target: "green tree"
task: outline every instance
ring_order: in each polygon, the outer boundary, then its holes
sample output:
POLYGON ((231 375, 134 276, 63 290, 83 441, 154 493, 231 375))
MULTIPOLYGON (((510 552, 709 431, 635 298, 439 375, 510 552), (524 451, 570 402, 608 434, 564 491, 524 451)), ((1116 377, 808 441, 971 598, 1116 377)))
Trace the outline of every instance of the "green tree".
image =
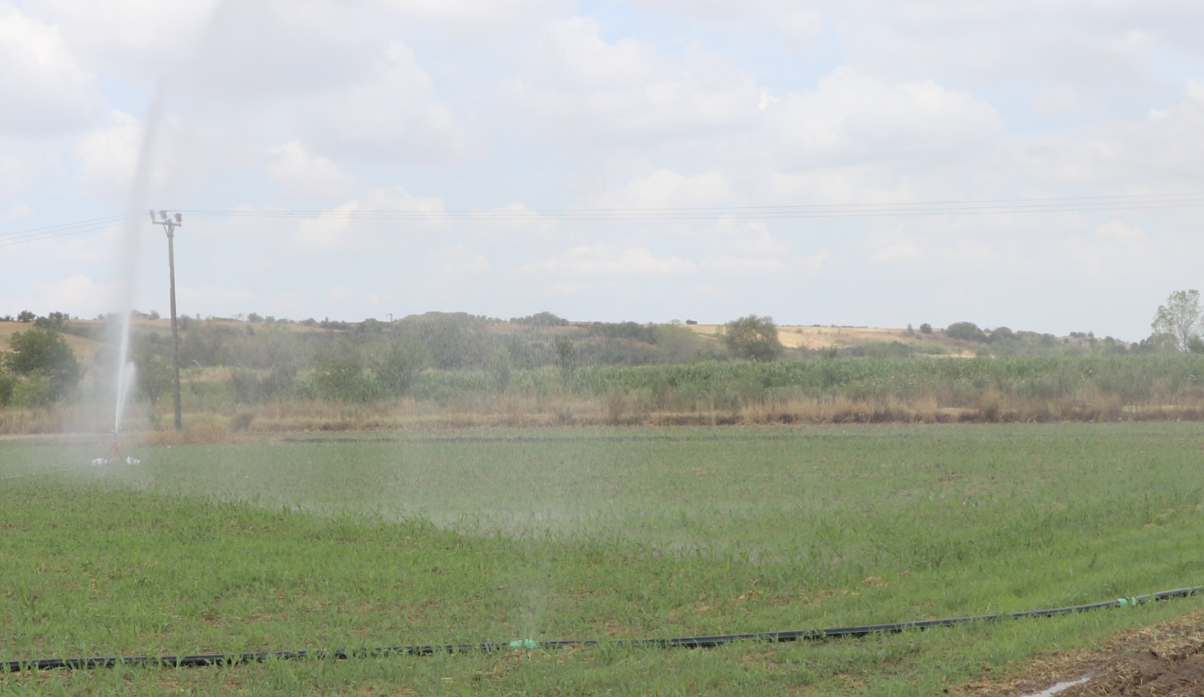
POLYGON ((560 370, 566 374, 570 373, 576 368, 579 357, 578 349, 568 337, 563 335, 557 335, 554 340, 555 363, 560 370))
POLYGON ((945 331, 947 337, 957 340, 980 342, 986 342, 988 339, 986 335, 975 323, 969 322, 957 322, 947 327, 945 331))
POLYGON ((31 377, 37 374, 45 384, 45 397, 51 401, 63 398, 78 385, 83 372, 72 350, 60 334, 52 328, 34 328, 22 332, 17 332, 9 340, 11 351, 3 360, 7 368, 20 375, 31 377))
POLYGON ((504 345, 499 345, 490 356, 488 368, 494 379, 495 384, 499 392, 505 392, 508 387, 510 382, 513 365, 510 349, 504 345))
POLYGON ((1180 291, 1171 292, 1166 305, 1159 306, 1151 325, 1153 336, 1164 335, 1178 351, 1191 351, 1193 337, 1198 337, 1204 323, 1200 303, 1200 295, 1198 290, 1180 291))
POLYGON ((327 399, 349 402, 368 402, 374 397, 371 382, 363 373, 363 364, 356 358, 352 357, 320 365, 315 374, 315 384, 320 395, 327 399))
POLYGON ((729 351, 737 357, 758 361, 771 361, 780 356, 784 349, 778 338, 777 328, 770 316, 761 317, 753 314, 726 323, 724 327, 723 340, 729 351))
POLYGON ((372 369, 380 386, 388 393, 400 396, 408 391, 417 377, 430 361, 429 352, 423 344, 416 340, 394 342, 383 358, 373 364, 372 369))
POLYGON ((136 368, 135 377, 139 391, 152 406, 156 404, 158 399, 162 394, 171 389, 173 382, 172 371, 168 360, 148 350, 143 350, 136 355, 134 360, 136 368))
POLYGON ((13 395, 17 385, 17 378, 6 372, 0 369, 0 407, 7 406, 13 395))
POLYGON ((1015 333, 1009 328, 1004 325, 993 330, 988 337, 988 341, 993 342, 1010 340, 1015 338, 1015 333))

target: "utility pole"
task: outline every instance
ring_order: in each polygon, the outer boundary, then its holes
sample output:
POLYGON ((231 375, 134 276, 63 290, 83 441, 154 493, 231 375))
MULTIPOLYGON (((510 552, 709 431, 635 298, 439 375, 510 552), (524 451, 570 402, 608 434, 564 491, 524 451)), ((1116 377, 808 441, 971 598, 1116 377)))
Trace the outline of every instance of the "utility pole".
POLYGON ((182 418, 179 361, 178 351, 179 345, 177 323, 174 265, 174 229, 182 226, 182 214, 176 213, 170 217, 166 211, 158 211, 161 219, 157 220, 152 209, 150 216, 152 224, 163 226, 168 240, 170 287, 170 304, 172 339, 172 360, 174 387, 174 426, 177 431, 182 430, 182 418))

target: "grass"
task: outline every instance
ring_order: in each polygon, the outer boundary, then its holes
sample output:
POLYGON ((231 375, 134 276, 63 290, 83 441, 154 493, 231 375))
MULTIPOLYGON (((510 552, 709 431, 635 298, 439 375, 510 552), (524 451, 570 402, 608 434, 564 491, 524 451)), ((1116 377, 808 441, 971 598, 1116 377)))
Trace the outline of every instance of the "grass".
MULTIPOLYGON (((922 358, 852 358, 785 360, 766 363, 704 360, 668 365, 620 366, 583 366, 569 372, 546 368, 510 371, 505 381, 484 370, 425 371, 402 396, 389 396, 370 374, 361 374, 343 396, 323 394, 313 374, 273 378, 265 372, 240 371, 240 383, 226 367, 186 374, 182 397, 186 423, 232 432, 354 431, 447 428, 632 425, 665 426, 868 423, 991 423, 1135 421, 1177 419, 1204 420, 1204 354, 1094 355, 1023 356, 945 360, 922 358)), ((59 403, 48 409, 0 408, 0 433, 97 432, 111 428, 112 402, 98 387, 76 401, 59 403)), ((137 400, 126 408, 123 430, 163 430, 171 424, 171 398, 165 393, 155 407, 137 400)), ((870 352, 893 355, 888 345, 870 352)))
MULTIPOLYGON (((104 452, 104 444, 0 442, 0 476, 70 470, 0 482, 0 652, 4 658, 348 647, 529 638, 632 638, 850 625, 1062 606, 1202 583, 1204 562, 1198 543, 1204 506, 1203 430, 1198 424, 1150 423, 787 429, 587 429, 471 431, 138 449, 142 465, 79 466, 104 452)), ((604 649, 325 662, 282 662, 228 669, 61 672, 0 678, 0 693, 133 694, 175 692, 282 694, 783 694, 932 695, 982 676, 1015 670, 1034 654, 1098 643, 1120 631, 1198 609, 1204 602, 1193 599, 1139 608, 803 645, 740 644, 707 651, 604 649)))

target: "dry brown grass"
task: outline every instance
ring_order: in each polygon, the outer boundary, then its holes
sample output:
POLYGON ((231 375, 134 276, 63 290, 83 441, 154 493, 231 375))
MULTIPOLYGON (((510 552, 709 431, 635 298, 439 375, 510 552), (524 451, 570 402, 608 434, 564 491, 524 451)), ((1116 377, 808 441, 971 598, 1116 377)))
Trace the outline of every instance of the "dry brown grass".
MULTIPOLYGON (((276 402, 185 415, 185 430, 180 434, 171 429, 171 405, 165 402, 148 411, 143 404, 131 410, 122 426, 125 433, 141 433, 148 443, 160 444, 229 442, 257 434, 311 432, 393 431, 465 428, 535 428, 565 426, 706 426, 789 424, 991 423, 1096 422, 1174 420, 1204 420, 1204 397, 1173 400, 1156 394, 1149 404, 1125 404, 1117 397, 1088 386, 1065 398, 1026 400, 994 391, 964 392, 948 390, 911 399, 785 396, 752 401, 736 408, 717 407, 714 403, 688 400, 672 395, 634 395, 617 392, 600 398, 496 396, 470 398, 443 405, 406 399, 378 404, 349 404, 316 400, 276 402)), ((0 410, 0 434, 103 433, 111 431, 111 414, 106 409, 63 405, 47 410, 0 410)))
POLYGON ((191 418, 185 421, 184 430, 178 431, 170 429, 145 431, 138 434, 133 444, 141 446, 173 446, 207 444, 226 444, 234 441, 223 419, 209 415, 201 415, 200 418, 191 418))
MULTIPOLYGON (((929 344, 938 344, 949 348, 951 356, 974 356, 973 351, 965 348, 961 343, 947 338, 940 329, 931 334, 921 335, 917 331, 910 334, 904 329, 859 327, 827 327, 778 325, 778 339, 786 348, 804 348, 814 350, 832 347, 847 348, 873 342, 907 342, 921 340, 929 344)), ((723 325, 700 324, 687 326, 696 333, 708 336, 717 336, 723 325)))

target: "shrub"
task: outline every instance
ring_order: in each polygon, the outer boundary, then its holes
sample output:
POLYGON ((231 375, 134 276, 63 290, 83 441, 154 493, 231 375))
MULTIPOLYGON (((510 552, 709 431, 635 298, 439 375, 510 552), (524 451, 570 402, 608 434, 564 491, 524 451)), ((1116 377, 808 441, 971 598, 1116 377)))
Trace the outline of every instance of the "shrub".
POLYGON ((370 402, 375 396, 372 383, 364 376, 362 363, 357 358, 346 358, 341 360, 319 366, 314 379, 318 393, 324 398, 347 402, 370 402))
POLYGON ((173 386, 173 375, 171 367, 166 359, 147 350, 138 353, 135 357, 136 370, 135 375, 139 391, 152 406, 156 404, 159 397, 173 386))
POLYGON ((497 347, 491 356, 489 362, 489 371, 493 377, 496 388, 500 392, 505 392, 510 383, 513 363, 509 349, 505 345, 497 347))
POLYGON ((388 393, 400 396, 408 391, 416 378, 429 363, 429 353, 424 345, 414 340, 393 343, 383 359, 373 364, 373 372, 382 389, 388 393))
POLYGON ((7 406, 11 400, 17 385, 17 379, 13 376, 4 371, 0 370, 0 407, 7 406))
POLYGON ((932 326, 928 323, 922 323, 919 328, 920 332, 924 334, 932 334, 933 330, 932 326))
POLYGON ((770 316, 760 317, 753 314, 727 323, 724 327, 724 342, 730 352, 737 357, 758 361, 771 361, 777 358, 784 350, 778 338, 777 328, 770 316))
POLYGON ((290 364, 281 362, 273 365, 269 375, 258 382, 259 394, 266 399, 284 399, 292 396, 295 391, 295 380, 297 369, 290 364))
POLYGON ((58 330, 61 330, 69 319, 68 314, 61 312, 52 312, 44 317, 38 317, 34 322, 35 327, 58 330))
POLYGON ((53 329, 36 327, 23 332, 17 332, 9 340, 12 351, 5 358, 6 367, 18 374, 32 377, 36 373, 45 384, 42 388, 47 399, 56 400, 64 397, 77 386, 83 372, 73 352, 59 333, 53 329))
POLYGON ((579 356, 578 350, 570 339, 563 335, 557 335, 554 340, 555 360, 557 366, 564 373, 570 373, 576 368, 579 356))
POLYGON ((231 371, 229 385, 235 401, 239 403, 250 404, 258 401, 261 390, 260 379, 250 371, 243 369, 235 369, 231 371))
POLYGON ((987 342, 987 335, 975 324, 971 322, 957 322, 947 327, 945 331, 946 335, 953 339, 965 341, 982 342, 987 342))
POLYGON ((990 332, 988 339, 990 342, 1011 340, 1015 337, 1014 332, 1009 328, 1005 326, 1001 326, 990 332))
POLYGON ((545 311, 530 316, 510 319, 511 323, 515 324, 537 326, 567 326, 570 322, 553 314, 545 311))

